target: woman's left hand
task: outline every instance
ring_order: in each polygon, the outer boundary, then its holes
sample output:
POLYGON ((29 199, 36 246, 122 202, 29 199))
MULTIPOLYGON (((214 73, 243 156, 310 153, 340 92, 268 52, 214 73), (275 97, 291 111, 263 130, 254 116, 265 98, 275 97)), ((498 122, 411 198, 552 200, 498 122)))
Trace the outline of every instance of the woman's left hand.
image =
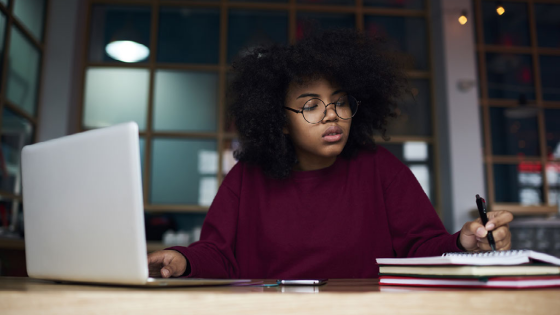
POLYGON ((511 248, 511 233, 508 224, 512 221, 513 217, 512 212, 501 210, 499 211, 492 211, 487 213, 488 219, 487 225, 483 226, 480 218, 470 222, 465 223, 460 233, 459 240, 462 246, 468 251, 487 251, 491 250, 487 237, 486 238, 488 231, 492 231, 492 234, 495 241, 496 250, 507 250, 511 248))

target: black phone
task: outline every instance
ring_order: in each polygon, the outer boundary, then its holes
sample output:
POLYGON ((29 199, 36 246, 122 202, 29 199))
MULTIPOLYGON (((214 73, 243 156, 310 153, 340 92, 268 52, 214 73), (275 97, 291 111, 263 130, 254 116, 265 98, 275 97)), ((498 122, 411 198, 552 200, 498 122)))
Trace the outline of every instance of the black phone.
POLYGON ((305 286, 317 286, 326 284, 328 279, 297 279, 295 280, 277 280, 277 284, 282 285, 286 285, 305 286))

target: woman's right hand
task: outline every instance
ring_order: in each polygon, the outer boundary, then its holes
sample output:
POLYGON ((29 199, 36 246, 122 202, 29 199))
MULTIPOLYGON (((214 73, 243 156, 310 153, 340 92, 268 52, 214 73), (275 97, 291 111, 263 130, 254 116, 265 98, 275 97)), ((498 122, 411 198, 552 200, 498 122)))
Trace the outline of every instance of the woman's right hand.
POLYGON ((165 278, 174 277, 178 277, 184 274, 187 269, 188 264, 188 260, 180 253, 174 250, 161 250, 148 254, 148 259, 149 277, 161 277, 165 278))

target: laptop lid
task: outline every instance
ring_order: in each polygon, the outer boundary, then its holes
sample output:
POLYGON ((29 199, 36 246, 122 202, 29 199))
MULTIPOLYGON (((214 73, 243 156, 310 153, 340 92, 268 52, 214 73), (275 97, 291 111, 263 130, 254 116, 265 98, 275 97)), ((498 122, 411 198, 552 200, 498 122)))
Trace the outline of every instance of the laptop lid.
POLYGON ((85 132, 27 146, 22 150, 22 174, 27 271, 30 277, 55 280, 94 282, 121 284, 144 284, 148 278, 140 161, 137 123, 131 122, 85 132))

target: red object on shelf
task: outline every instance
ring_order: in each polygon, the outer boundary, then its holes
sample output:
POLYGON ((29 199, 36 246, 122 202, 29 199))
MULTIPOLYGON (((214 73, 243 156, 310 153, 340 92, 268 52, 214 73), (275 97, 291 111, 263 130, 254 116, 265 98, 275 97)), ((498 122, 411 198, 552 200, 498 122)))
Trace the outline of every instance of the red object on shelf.
POLYGON ((534 162, 522 161, 518 166, 518 172, 521 173, 540 173, 542 170, 542 164, 539 162, 534 162))
POLYGON ((2 225, 4 228, 8 228, 9 224, 8 223, 8 214, 5 207, 5 204, 0 204, 0 216, 2 221, 2 225))

